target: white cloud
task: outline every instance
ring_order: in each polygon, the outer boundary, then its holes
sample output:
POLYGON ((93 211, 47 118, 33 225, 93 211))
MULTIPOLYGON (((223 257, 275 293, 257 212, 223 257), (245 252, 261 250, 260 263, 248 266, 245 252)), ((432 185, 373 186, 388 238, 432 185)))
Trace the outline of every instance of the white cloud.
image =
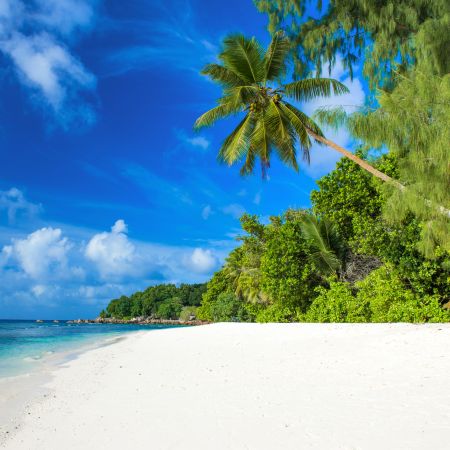
POLYGON ((37 230, 29 235, 24 239, 14 239, 11 245, 4 247, 2 251, 4 262, 8 263, 15 260, 24 273, 32 279, 37 280, 46 280, 73 275, 68 266, 68 254, 72 247, 67 238, 63 237, 61 229, 54 229, 50 227, 37 230))
POLYGON ((192 253, 188 262, 187 266, 192 270, 199 273, 208 273, 212 271, 216 266, 217 268, 218 260, 209 249, 196 248, 192 253))
POLYGON ((69 35, 75 30, 81 28, 90 28, 95 18, 94 5, 98 1, 72 0, 36 0, 35 2, 38 6, 38 10, 31 15, 31 20, 58 32, 64 35, 69 35))
POLYGON ((174 131, 178 139, 183 144, 183 147, 191 147, 194 149, 200 149, 205 152, 209 147, 211 143, 206 137, 198 135, 192 137, 187 134, 184 130, 176 129, 174 131))
POLYGON ((124 276, 136 273, 136 251, 135 247, 129 240, 127 234, 127 226, 123 220, 118 220, 112 227, 110 232, 104 232, 94 235, 86 246, 85 256, 94 263, 103 279, 112 276, 124 276))
POLYGON ((23 85, 31 91, 33 101, 38 101, 38 105, 49 109, 63 126, 67 126, 71 121, 75 120, 90 124, 96 118, 92 107, 80 100, 80 92, 94 90, 96 83, 96 79, 71 52, 69 47, 75 32, 88 29, 92 26, 95 16, 92 0, 38 0, 32 3, 16 0, 3 0, 0 9, 0 51, 9 58, 14 69, 23 85))
POLYGON ((196 136, 198 137, 189 138, 188 137, 187 142, 191 144, 192 146, 201 148, 202 150, 206 150, 208 149, 210 145, 210 141, 205 138, 202 136, 196 136))
POLYGON ((201 215, 204 220, 207 220, 210 216, 212 213, 212 209, 210 205, 206 205, 202 210, 202 211, 201 215))
MULTIPOLYGON (((364 104, 365 94, 361 82, 358 78, 351 79, 345 76, 345 71, 341 61, 337 60, 336 64, 332 69, 331 76, 324 67, 321 75, 325 77, 329 77, 337 79, 342 82, 348 87, 350 92, 347 94, 325 98, 318 98, 302 105, 302 109, 306 114, 311 115, 319 108, 341 106, 348 112, 354 112, 356 109, 364 104)), ((336 163, 341 157, 340 153, 325 146, 320 146, 314 143, 311 150, 311 159, 310 164, 302 162, 301 167, 312 177, 317 178, 324 175, 334 169, 336 163)), ((327 138, 348 149, 352 142, 350 134, 343 127, 338 131, 322 126, 322 129, 327 138)))
POLYGON ((259 205, 261 201, 261 193, 256 193, 254 197, 253 202, 255 205, 259 205))
POLYGON ((0 251, 0 307, 15 311, 17 306, 35 308, 40 306, 51 307, 77 308, 81 305, 91 305, 93 311, 98 312, 108 300, 159 283, 204 282, 209 278, 235 244, 232 240, 213 242, 205 241, 202 245, 188 246, 165 245, 149 242, 131 240, 128 235, 128 227, 123 219, 116 221, 109 232, 99 232, 67 226, 63 226, 69 235, 63 233, 62 228, 50 226, 38 229, 23 237, 11 239, 0 251))
POLYGON ((240 204, 232 203, 222 208, 222 212, 225 214, 229 215, 237 219, 241 217, 245 212, 245 208, 241 205, 240 204))
POLYGON ((24 215, 30 218, 38 214, 42 210, 41 205, 30 202, 26 199, 22 191, 14 187, 4 191, 0 191, 0 210, 6 211, 9 223, 13 224, 19 216, 24 215))

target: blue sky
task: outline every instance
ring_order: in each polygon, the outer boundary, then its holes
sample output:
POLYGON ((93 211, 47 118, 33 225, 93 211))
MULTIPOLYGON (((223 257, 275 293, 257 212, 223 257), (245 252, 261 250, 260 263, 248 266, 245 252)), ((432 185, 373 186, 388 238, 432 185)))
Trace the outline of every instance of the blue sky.
MULTIPOLYGON (((233 119, 196 134, 191 125, 201 113, 213 106, 220 90, 198 73, 204 64, 215 60, 222 38, 229 32, 240 31, 267 43, 266 18, 257 12, 251 0, 130 0, 125 3, 118 0, 1 0, 0 5, 0 159, 0 318, 66 318, 95 316, 110 299, 159 282, 205 282, 221 264, 239 232, 239 217, 244 211, 266 218, 290 207, 309 207, 309 193, 315 186, 315 179, 331 170, 339 156, 323 148, 313 150, 311 165, 297 174, 274 161, 266 181, 258 175, 240 179, 237 167, 220 166, 215 159, 221 142, 233 124, 233 119)), ((348 85, 352 92, 344 98, 317 101, 303 107, 309 113, 322 104, 361 104, 364 100, 363 82, 357 78, 351 83, 338 62, 332 74, 348 85)), ((351 145, 350 137, 343 131, 329 135, 342 145, 351 145)))

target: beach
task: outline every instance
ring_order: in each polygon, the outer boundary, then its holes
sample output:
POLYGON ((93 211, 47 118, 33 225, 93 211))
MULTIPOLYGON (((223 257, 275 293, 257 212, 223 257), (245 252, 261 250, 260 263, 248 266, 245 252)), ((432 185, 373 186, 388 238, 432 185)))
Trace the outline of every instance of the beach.
POLYGON ((450 422, 450 326, 441 324, 252 324, 221 323, 196 327, 143 331, 128 334, 114 344, 89 350, 53 369, 31 393, 21 412, 13 404, 3 416, 1 447, 12 450, 44 449, 234 449, 309 449, 338 450, 393 449, 448 449, 450 422))

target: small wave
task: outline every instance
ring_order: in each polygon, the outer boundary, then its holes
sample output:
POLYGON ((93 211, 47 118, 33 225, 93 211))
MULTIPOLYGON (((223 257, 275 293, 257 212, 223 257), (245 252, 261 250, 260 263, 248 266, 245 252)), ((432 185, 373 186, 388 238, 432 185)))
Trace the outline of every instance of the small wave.
POLYGON ((41 356, 40 355, 37 355, 33 356, 28 356, 23 358, 23 361, 28 362, 36 362, 40 360, 41 358, 41 356))

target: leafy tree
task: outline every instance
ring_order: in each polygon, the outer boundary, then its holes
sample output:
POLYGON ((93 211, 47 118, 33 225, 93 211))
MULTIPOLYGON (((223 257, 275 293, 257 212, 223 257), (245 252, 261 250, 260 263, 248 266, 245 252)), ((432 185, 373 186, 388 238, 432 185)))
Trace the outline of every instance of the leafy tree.
POLYGON ((223 270, 219 270, 214 274, 212 278, 207 284, 207 288, 205 293, 203 294, 201 306, 198 309, 197 313, 197 317, 202 320, 211 321, 213 320, 212 309, 214 304, 217 300, 218 296, 224 293, 233 293, 233 289, 228 279, 223 270))
MULTIPOLYGON (((445 0, 383 0, 371 2, 364 0, 331 0, 317 19, 306 18, 308 1, 302 0, 255 0, 257 7, 269 15, 271 32, 275 35, 279 29, 284 29, 290 38, 296 66, 295 76, 305 76, 313 69, 320 71, 322 63, 327 62, 331 66, 340 58, 351 73, 354 65, 364 61, 364 74, 372 88, 382 86, 370 108, 365 108, 348 117, 341 110, 323 111, 314 117, 320 121, 335 125, 347 125, 354 137, 373 147, 386 148, 398 157, 399 181, 395 189, 390 190, 389 200, 385 205, 385 213, 391 220, 402 219, 411 211, 422 221, 420 249, 428 257, 434 257, 436 246, 450 250, 450 187, 448 174, 449 154, 447 150, 450 137, 448 123, 450 112, 450 32, 450 3, 445 0)), ((316 6, 320 9, 321 1, 316 6)))
POLYGON ((239 300, 235 294, 224 292, 219 294, 216 300, 212 305, 211 310, 211 316, 213 321, 217 322, 241 321, 245 313, 244 312, 242 301, 239 300))
MULTIPOLYGON (((319 216, 327 218, 338 228, 339 234, 345 238, 354 254, 373 256, 384 262, 391 263, 396 266, 403 280, 405 280, 414 292, 423 295, 439 295, 443 303, 450 297, 450 289, 446 263, 448 255, 445 250, 436 248, 434 260, 427 259, 417 250, 423 224, 410 214, 399 223, 388 223, 384 218, 382 212, 389 194, 385 192, 382 185, 363 171, 351 161, 342 160, 337 163, 335 170, 318 180, 319 190, 312 191, 311 196, 314 212, 319 216)), ((398 169, 395 155, 384 155, 375 163, 386 172, 395 174, 398 169)))
POLYGON ((314 296, 314 288, 321 283, 320 276, 315 266, 311 261, 311 248, 303 233, 303 212, 288 211, 282 221, 273 220, 266 230, 266 247, 261 259, 261 289, 266 293, 273 303, 279 303, 293 310, 297 308, 305 310, 314 296))
POLYGON ((130 297, 132 304, 130 314, 133 317, 138 317, 142 315, 143 309, 143 296, 142 292, 136 292, 130 297))
POLYGON ((157 312, 157 316, 162 319, 178 319, 182 310, 182 304, 181 299, 177 297, 166 299, 159 304, 157 312))
POLYGON ((151 317, 156 316, 166 318, 178 318, 181 312, 183 306, 194 308, 200 305, 202 293, 206 290, 206 284, 183 284, 178 287, 172 284, 162 284, 147 288, 142 292, 136 292, 129 297, 123 296, 118 299, 112 300, 107 307, 105 314, 109 317, 121 319, 129 317, 141 317, 139 316, 151 317))
POLYGON ((366 114, 361 112, 351 115, 346 122, 352 134, 373 147, 386 147, 397 156, 399 163, 399 175, 403 183, 407 188, 400 192, 388 190, 389 198, 384 209, 386 217, 390 220, 402 220, 411 212, 423 223, 420 247, 425 256, 433 257, 436 246, 440 245, 450 252, 450 186, 448 145, 450 141, 450 75, 440 77, 427 73, 423 73, 416 70, 412 75, 402 78, 393 92, 383 92, 378 96, 379 108, 366 114))
POLYGON ((283 28, 291 40, 291 48, 295 63, 295 72, 297 76, 307 76, 314 68, 319 74, 323 63, 334 64, 337 58, 342 58, 345 67, 353 74, 353 68, 364 61, 363 71, 372 87, 391 81, 396 71, 403 70, 416 60, 421 60, 436 74, 444 74, 450 72, 450 61, 448 49, 450 45, 450 3, 446 0, 379 0, 375 1, 359 0, 330 0, 322 13, 322 1, 312 2, 304 0, 254 0, 258 9, 269 16, 269 29, 272 34, 283 28), (307 9, 309 3, 317 7, 320 18, 306 17, 310 13, 307 9))
POLYGON ((219 152, 219 159, 229 165, 244 160, 241 175, 252 173, 257 159, 260 159, 263 176, 270 165, 271 156, 274 151, 283 162, 298 171, 297 145, 301 151, 304 159, 309 160, 309 151, 312 145, 311 138, 336 150, 382 180, 398 186, 397 182, 373 167, 361 158, 324 137, 323 133, 313 120, 285 99, 289 98, 299 101, 307 101, 317 97, 328 97, 333 94, 341 94, 349 91, 340 81, 329 78, 318 78, 302 79, 283 85, 278 81, 285 75, 286 61, 290 43, 282 32, 277 32, 265 52, 255 38, 249 39, 239 34, 227 36, 223 44, 223 51, 219 56, 220 64, 209 64, 202 71, 223 88, 223 95, 218 101, 218 105, 198 118, 195 124, 196 129, 214 124, 219 119, 245 112, 244 117, 236 128, 225 140, 219 152))

